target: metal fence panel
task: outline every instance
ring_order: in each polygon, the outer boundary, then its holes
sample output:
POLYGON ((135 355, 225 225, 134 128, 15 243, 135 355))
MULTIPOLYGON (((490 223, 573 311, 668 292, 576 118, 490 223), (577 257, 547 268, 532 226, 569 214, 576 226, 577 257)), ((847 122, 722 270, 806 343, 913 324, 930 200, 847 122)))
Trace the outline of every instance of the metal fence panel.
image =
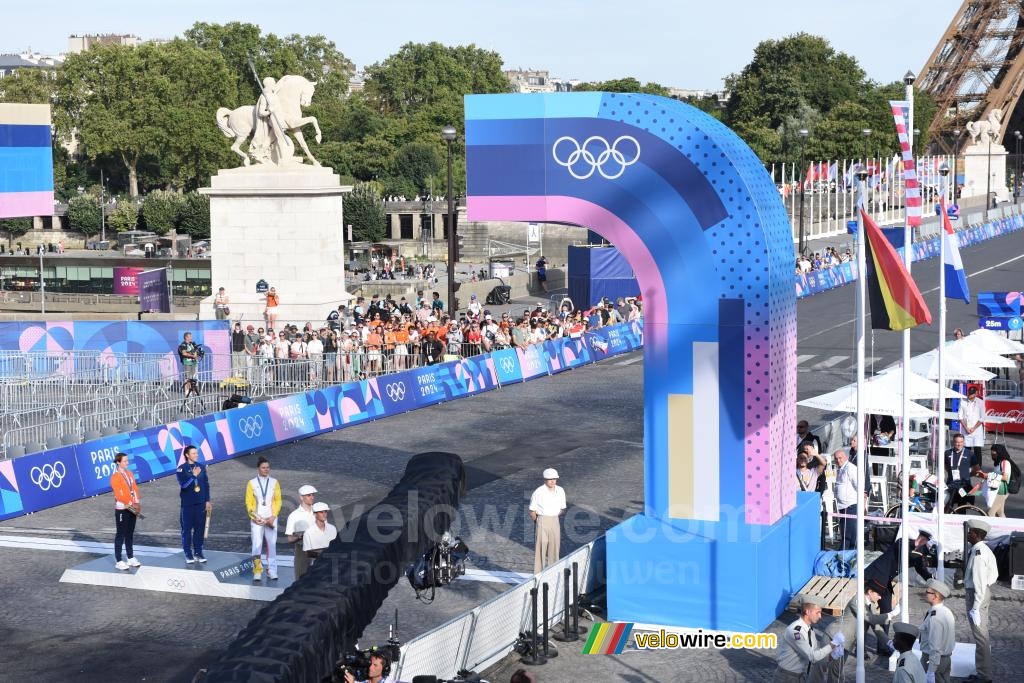
POLYGON ((469 635, 473 630, 475 615, 471 612, 448 622, 420 636, 403 646, 397 671, 394 675, 394 680, 410 680, 419 675, 432 675, 441 678, 450 678, 463 668, 469 641, 469 635))
POLYGON ((524 619, 529 612, 529 600, 530 590, 536 586, 536 581, 532 579, 486 602, 474 610, 476 619, 470 639, 465 668, 472 670, 479 670, 483 664, 500 659, 510 651, 521 630, 524 619))

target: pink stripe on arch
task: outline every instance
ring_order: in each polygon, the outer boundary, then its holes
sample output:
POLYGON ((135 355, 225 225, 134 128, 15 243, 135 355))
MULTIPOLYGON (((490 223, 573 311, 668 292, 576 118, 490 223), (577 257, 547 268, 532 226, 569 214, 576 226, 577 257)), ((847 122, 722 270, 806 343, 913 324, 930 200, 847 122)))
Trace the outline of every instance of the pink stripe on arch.
POLYGON ((54 193, 53 190, 22 192, 0 192, 0 218, 47 216, 52 216, 54 212, 54 193))
POLYGON ((628 224, 606 209, 585 200, 563 196, 518 196, 514 197, 496 196, 472 196, 467 198, 467 215, 472 220, 484 221, 488 220, 529 221, 566 223, 589 227, 607 239, 624 255, 636 274, 644 297, 645 334, 649 337, 651 350, 667 351, 666 338, 668 318, 665 287, 656 263, 647 247, 628 224))

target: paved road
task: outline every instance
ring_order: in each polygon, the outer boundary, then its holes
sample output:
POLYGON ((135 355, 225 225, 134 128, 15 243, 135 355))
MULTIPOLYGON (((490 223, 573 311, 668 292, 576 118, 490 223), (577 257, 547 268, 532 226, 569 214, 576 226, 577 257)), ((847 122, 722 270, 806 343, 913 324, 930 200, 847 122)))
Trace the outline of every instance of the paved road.
MULTIPOLYGON (((410 454, 424 450, 447 449, 463 455, 470 474, 470 489, 460 513, 460 532, 473 550, 471 566, 480 570, 530 571, 533 551, 524 506, 544 466, 558 466, 572 503, 589 513, 574 534, 566 534, 566 551, 640 510, 642 495, 642 368, 639 353, 567 373, 276 448, 269 453, 275 473, 285 484, 288 510, 301 483, 315 483, 339 520, 382 497, 397 480, 410 454)), ((187 681, 258 611, 258 603, 58 584, 62 570, 90 559, 91 555, 6 547, 0 550, 0 571, 7 596, 0 606, 0 667, 5 679, 187 681)), ((540 680, 680 680, 680 663, 685 660, 686 680, 768 680, 774 665, 767 653, 636 653, 620 658, 567 656, 540 672, 540 680)), ((363 638, 366 645, 384 640, 394 608, 400 608, 401 637, 406 640, 498 592, 502 584, 462 580, 441 593, 431 607, 416 602, 408 585, 398 585, 363 638)), ((110 542, 113 532, 109 497, 99 497, 0 524, 0 540, 32 536, 110 542)), ((852 287, 813 297, 800 304, 800 355, 828 359, 851 348, 852 287)), ((241 495, 245 481, 253 475, 254 456, 220 464, 211 471, 216 507, 210 547, 244 552, 247 526, 241 495)), ((1004 590, 992 612, 1001 681, 1024 678, 1024 664, 1012 656, 1024 646, 1024 615, 1020 594, 1004 590)), ((137 543, 173 546, 177 538, 177 497, 173 484, 166 480, 142 486, 148 516, 139 529, 137 543)), ((1012 235, 975 248, 963 256, 969 271, 987 268, 1024 252, 1024 235, 1012 235)), ((840 362, 799 375, 801 397, 848 382, 851 372, 840 362)), ((972 289, 1019 287, 1020 263, 1014 261, 971 279, 972 289)), ((897 359, 898 336, 877 334, 875 352, 883 363, 897 359)), ((967 310, 951 315, 951 324, 973 324, 967 310)), ((922 283, 937 267, 931 261, 918 267, 922 283)), ((914 348, 923 351, 935 344, 920 334, 914 348)), ((886 679, 875 669, 873 679, 886 679)))

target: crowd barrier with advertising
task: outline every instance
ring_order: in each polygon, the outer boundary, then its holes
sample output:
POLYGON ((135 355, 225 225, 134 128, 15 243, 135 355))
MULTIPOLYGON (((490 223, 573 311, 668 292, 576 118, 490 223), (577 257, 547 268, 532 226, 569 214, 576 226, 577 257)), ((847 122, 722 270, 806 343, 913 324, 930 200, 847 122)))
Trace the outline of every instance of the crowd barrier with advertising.
MULTIPOLYGON (((795 276, 795 286, 798 299, 807 297, 845 285, 857 279, 856 262, 846 262, 828 269, 795 276)), ((965 248, 1024 228, 1024 215, 1012 215, 957 232, 957 236, 960 248, 965 248)), ((913 244, 913 262, 939 257, 939 243, 937 238, 917 242, 913 244)))
POLYGON ((532 346, 525 350, 509 349, 366 380, 338 385, 133 432, 129 432, 0 462, 0 521, 110 491, 109 480, 114 470, 114 455, 123 451, 132 454, 132 468, 140 484, 175 472, 184 444, 196 445, 203 463, 211 464, 338 429, 561 372, 640 348, 643 342, 642 327, 638 322, 594 330, 582 338, 567 338, 532 346))

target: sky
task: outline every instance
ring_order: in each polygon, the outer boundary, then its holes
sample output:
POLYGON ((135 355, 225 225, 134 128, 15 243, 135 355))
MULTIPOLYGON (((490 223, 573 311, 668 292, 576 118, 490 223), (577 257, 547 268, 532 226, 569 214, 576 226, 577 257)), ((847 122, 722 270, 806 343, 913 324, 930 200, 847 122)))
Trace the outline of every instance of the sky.
POLYGON ((306 0, 290 3, 261 0, 88 0, 34 0, 27 2, 8 1, 0 14, 0 53, 15 53, 28 49, 44 53, 65 52, 68 34, 131 33, 144 39, 176 37, 197 21, 216 23, 242 21, 258 24, 266 34, 323 34, 359 67, 381 61, 407 42, 471 43, 501 53, 507 68, 547 69, 555 77, 588 81, 630 76, 672 87, 719 90, 725 77, 747 65, 759 41, 780 38, 802 31, 826 37, 835 48, 855 56, 870 78, 881 83, 899 80, 908 69, 919 72, 961 4, 961 0, 752 0, 719 1, 667 0, 306 0))

